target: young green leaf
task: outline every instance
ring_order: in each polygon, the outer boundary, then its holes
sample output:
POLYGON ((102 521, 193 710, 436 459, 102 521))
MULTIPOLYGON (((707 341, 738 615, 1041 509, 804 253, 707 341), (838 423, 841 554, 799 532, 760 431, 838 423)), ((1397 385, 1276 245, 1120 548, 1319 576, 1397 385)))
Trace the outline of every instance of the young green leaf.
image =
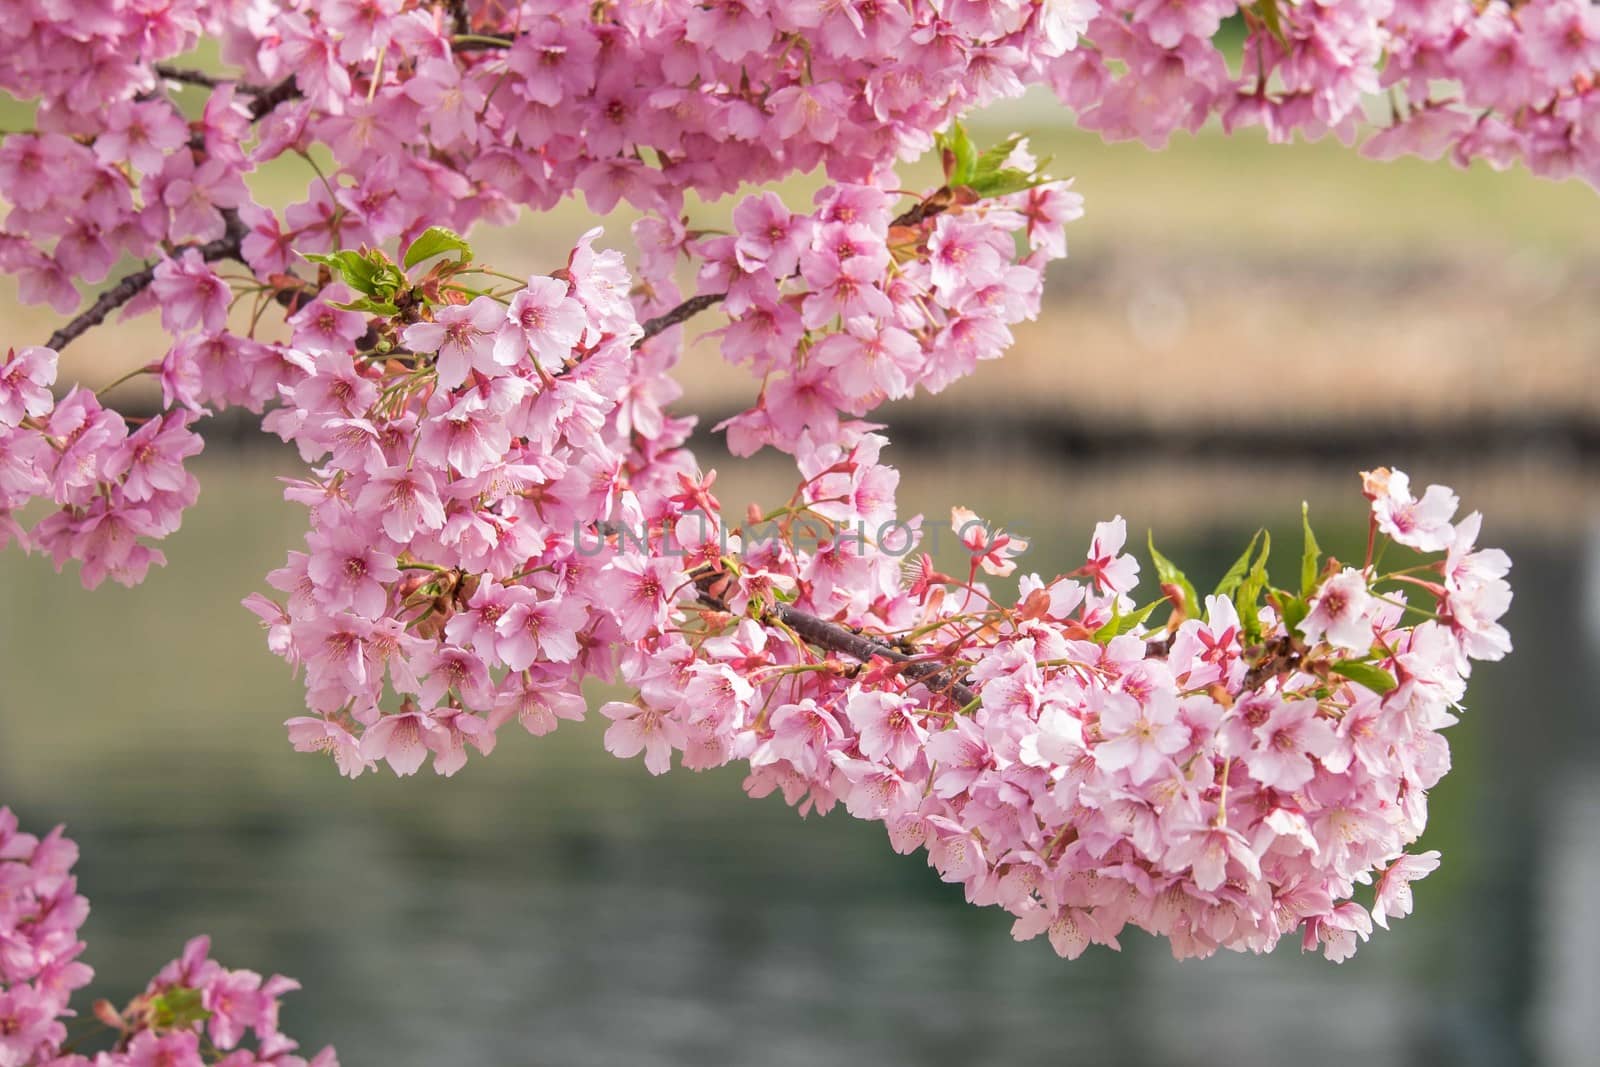
POLYGON ((1029 189, 1041 184, 1048 179, 1034 174, 1030 174, 1014 168, 1004 168, 990 174, 976 176, 968 185, 980 198, 994 198, 1029 189))
POLYGON ((1174 586, 1181 591, 1183 603, 1176 605, 1185 617, 1198 618, 1200 614, 1200 602, 1194 586, 1185 574, 1155 548, 1153 541, 1153 531, 1147 537, 1149 550, 1156 569, 1158 580, 1162 586, 1174 586))
POLYGON ((1248 641, 1258 641, 1261 636, 1261 626, 1258 616, 1258 601, 1268 585, 1267 562, 1270 552, 1270 535, 1264 529, 1261 533, 1261 549, 1248 574, 1239 585, 1235 606, 1240 618, 1242 631, 1248 641))
POLYGON ((949 154, 947 166, 947 184, 952 187, 969 185, 975 173, 978 159, 976 150, 964 126, 958 122, 952 124, 949 132, 937 135, 938 147, 949 154))
POLYGON ((1282 43, 1286 42, 1281 16, 1276 0, 1258 0, 1256 6, 1264 22, 1271 33, 1282 43))
POLYGON ((314 263, 327 266, 353 289, 368 296, 376 295, 376 280, 380 269, 379 265, 357 251, 345 250, 327 254, 302 253, 302 258, 314 263))
POLYGON ((1248 573, 1251 560, 1261 539, 1265 534, 1265 530, 1258 530, 1244 552, 1229 569, 1214 589, 1213 595, 1224 596, 1232 596, 1248 573))
POLYGON ((1398 683, 1393 675, 1381 668, 1371 664, 1352 661, 1341 661, 1331 664, 1330 670, 1360 684, 1380 695, 1384 695, 1396 688, 1398 683))
POLYGON ((964 184, 981 198, 992 198, 1032 188, 1048 180, 1042 171, 1048 160, 1036 161, 1030 169, 1026 170, 1012 164, 1014 153, 1027 140, 1023 135, 1015 134, 985 151, 977 157, 964 184))
POLYGON ((1302 515, 1304 534, 1304 545, 1301 569, 1301 595, 1308 598, 1315 588, 1320 556, 1320 549, 1310 524, 1308 504, 1302 501, 1302 515))
POLYGON ((1123 615, 1114 608, 1112 618, 1093 634, 1093 640, 1103 643, 1128 632, 1147 621, 1156 608, 1167 600, 1163 597, 1127 615, 1123 615))
POLYGON ((403 266, 408 269, 423 261, 439 255, 453 252, 458 254, 458 262, 465 264, 471 261, 473 254, 470 244, 460 235, 444 227, 435 226, 426 230, 409 245, 403 254, 403 266))
POLYGON ((397 315, 400 311, 394 304, 365 297, 348 303, 334 303, 333 306, 342 310, 361 312, 389 317, 397 315))
POLYGON ((210 1018, 212 1013, 202 1005, 203 994, 200 989, 183 986, 172 986, 150 998, 149 1008, 157 1027, 161 1029, 188 1029, 210 1018))
POLYGON ((1298 597, 1286 590, 1273 590, 1272 594, 1277 599, 1285 628, 1291 633, 1295 632, 1309 612, 1309 604, 1306 598, 1298 597))

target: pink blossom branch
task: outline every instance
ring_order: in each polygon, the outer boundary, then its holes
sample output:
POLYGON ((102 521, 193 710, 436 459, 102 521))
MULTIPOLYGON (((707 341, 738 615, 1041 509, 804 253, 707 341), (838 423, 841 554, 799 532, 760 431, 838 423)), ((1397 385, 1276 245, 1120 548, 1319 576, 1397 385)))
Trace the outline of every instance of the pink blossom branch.
POLYGON ((1269 678, 1292 671, 1299 666, 1301 659, 1301 647, 1293 634, 1284 634, 1267 642, 1261 649, 1261 658, 1250 667, 1243 680, 1242 692, 1257 691, 1269 678))
POLYGON ((847 655, 863 663, 877 658, 904 665, 901 674, 908 679, 922 683, 931 691, 949 696, 961 705, 971 704, 978 699, 977 694, 939 664, 915 658, 884 642, 786 605, 780 605, 772 615, 810 644, 847 655))
MULTIPOLYGON (((106 320, 109 315, 138 296, 154 279, 155 267, 154 263, 126 276, 99 296, 92 305, 52 334, 45 346, 59 352, 78 337, 106 320)), ((223 209, 225 236, 203 244, 184 246, 176 250, 177 255, 194 248, 206 262, 239 257, 243 239, 248 231, 238 214, 230 209, 223 209)))
MULTIPOLYGON (((46 346, 58 351, 90 329, 102 323, 114 311, 132 300, 153 281, 154 263, 123 278, 101 294, 91 306, 50 336, 46 346)), ((251 121, 259 121, 279 105, 301 95, 293 74, 268 87, 214 76, 194 69, 158 64, 155 68, 158 75, 167 79, 214 89, 224 84, 233 84, 236 90, 253 97, 250 107, 251 121)), ((222 237, 207 243, 176 249, 177 255, 193 246, 206 262, 239 258, 247 229, 234 209, 222 209, 226 232, 222 237)))
POLYGON ((293 74, 291 74, 273 85, 265 88, 248 83, 234 83, 238 90, 255 95, 251 105, 251 121, 257 121, 266 116, 280 104, 300 96, 301 92, 293 74))
MULTIPOLYGON (((644 334, 634 345, 635 349, 651 338, 687 321, 697 314, 722 302, 728 296, 725 292, 698 295, 687 299, 672 309, 643 323, 644 334)), ((912 226, 947 210, 950 200, 950 189, 942 188, 929 197, 919 202, 891 222, 891 227, 912 226)))
POLYGON ((274 91, 278 86, 263 86, 209 73, 201 70, 168 64, 157 64, 154 68, 156 74, 163 79, 193 86, 215 89, 227 84, 232 84, 237 92, 252 96, 260 96, 274 91))
MULTIPOLYGON (((961 705, 973 704, 979 697, 973 690, 940 664, 917 658, 882 640, 871 637, 857 630, 780 603, 767 616, 768 622, 777 622, 817 648, 845 655, 863 664, 879 659, 902 665, 901 676, 920 683, 931 691, 948 696, 961 705)), ((723 599, 702 590, 700 603, 713 610, 727 612, 728 608, 723 599)))
POLYGON ((635 342, 634 347, 638 348, 646 341, 655 336, 687 321, 695 315, 716 305, 726 298, 727 293, 716 293, 699 295, 688 299, 661 315, 650 319, 643 323, 644 334, 635 342))

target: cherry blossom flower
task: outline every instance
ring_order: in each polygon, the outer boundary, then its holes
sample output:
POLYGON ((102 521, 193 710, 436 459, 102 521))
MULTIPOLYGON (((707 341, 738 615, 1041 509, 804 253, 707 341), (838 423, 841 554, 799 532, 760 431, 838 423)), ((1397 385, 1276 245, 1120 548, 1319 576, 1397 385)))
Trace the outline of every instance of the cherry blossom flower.
POLYGON ((432 746, 438 743, 437 738, 443 732, 429 716, 417 710, 383 716, 364 730, 359 746, 361 760, 387 762, 396 775, 407 776, 416 773, 426 759, 432 746))
POLYGON ((1167 758, 1182 750, 1188 742, 1188 732, 1176 719, 1176 702, 1169 698, 1159 699, 1146 706, 1127 693, 1109 692, 1098 698, 1096 710, 1103 740, 1092 748, 1095 765, 1110 771, 1128 769, 1131 782, 1137 785, 1149 780, 1159 771, 1167 758))
POLYGON ((419 351, 436 353, 440 386, 451 390, 466 381, 469 372, 474 371, 493 376, 501 364, 496 357, 496 338, 506 321, 506 311, 491 298, 480 297, 463 306, 448 306, 438 310, 433 322, 418 323, 406 328, 403 336, 406 344, 419 351))
POLYGON ((1324 640, 1336 647, 1362 653, 1372 645, 1373 635, 1370 613, 1373 605, 1365 575, 1351 568, 1346 569, 1323 584, 1311 602, 1309 613, 1298 627, 1309 642, 1324 640))
POLYGON ((1440 864, 1440 853, 1434 849, 1423 853, 1403 855, 1388 866, 1378 880, 1375 900, 1371 913, 1373 922, 1387 930, 1389 918, 1403 918, 1413 911, 1413 898, 1411 884, 1437 869, 1440 864))
POLYGON ((973 555, 975 564, 986 573, 997 576, 1007 576, 1015 571, 1017 565, 1012 558, 1027 549, 1027 541, 997 530, 991 533, 989 526, 972 511, 962 507, 953 507, 951 513, 951 525, 961 542, 973 555))
POLYGON ((199 327, 210 333, 220 332, 226 324, 231 291, 229 286, 206 265, 197 250, 191 248, 177 259, 165 259, 156 266, 150 290, 160 302, 163 325, 170 330, 177 332, 199 327))
POLYGON ((53 404, 50 388, 57 378, 57 355, 52 349, 29 345, 20 351, 10 350, 0 369, 0 427, 15 427, 26 417, 39 418, 48 414, 53 404))
POLYGON ((1408 477, 1403 473, 1380 468, 1363 474, 1364 486, 1369 497, 1374 503, 1374 512, 1379 529, 1400 544, 1426 552, 1435 552, 1448 547, 1454 536, 1450 521, 1458 507, 1458 498, 1444 486, 1430 485, 1420 501, 1411 496, 1408 477))
POLYGON ((670 769, 672 749, 683 746, 684 739, 681 726, 657 711, 619 702, 609 702, 601 707, 600 713, 613 722, 604 735, 606 750, 619 758, 631 758, 643 752, 645 765, 651 774, 659 775, 670 769))
POLYGON ((1139 562, 1130 555, 1119 555, 1126 540, 1126 523, 1120 515, 1113 520, 1097 524, 1082 573, 1093 579, 1100 590, 1124 594, 1133 588, 1139 571, 1139 562))
POLYGON ((539 367, 548 372, 558 371, 582 336, 585 325, 585 314, 576 301, 569 299, 567 284, 554 278, 534 277, 511 301, 506 320, 496 339, 494 357, 502 366, 514 366, 531 350, 539 367))

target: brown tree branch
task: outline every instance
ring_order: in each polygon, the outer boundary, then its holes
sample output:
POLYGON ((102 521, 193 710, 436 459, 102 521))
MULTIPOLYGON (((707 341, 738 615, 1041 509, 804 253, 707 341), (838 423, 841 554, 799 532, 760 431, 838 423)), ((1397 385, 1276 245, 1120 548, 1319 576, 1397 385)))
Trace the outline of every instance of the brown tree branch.
MULTIPOLYGON (((955 674, 937 663, 918 659, 887 643, 840 624, 780 603, 768 616, 791 630, 809 644, 828 651, 842 654, 864 664, 876 658, 903 665, 900 675, 923 685, 931 691, 948 697, 963 706, 975 703, 979 696, 955 674)), ((702 589, 699 603, 713 610, 727 612, 729 607, 718 597, 702 589)))
POLYGON ((472 32, 471 15, 468 7, 467 0, 449 0, 447 7, 451 16, 455 32, 459 35, 467 35, 472 32))
POLYGON ((726 298, 726 293, 699 295, 688 299, 663 314, 650 319, 643 323, 644 333, 633 345, 636 350, 647 340, 675 326, 682 324, 700 312, 716 305, 726 298))
POLYGON ((165 80, 178 82, 187 85, 215 89, 225 84, 232 84, 239 93, 254 96, 268 93, 275 87, 263 86, 214 74, 194 68, 189 68, 166 64, 156 64, 154 70, 159 77, 165 80))
MULTIPOLYGON (((302 95, 292 73, 269 87, 215 76, 195 69, 159 64, 154 67, 158 75, 166 79, 213 89, 232 83, 238 92, 251 96, 250 115, 252 122, 260 120, 281 104, 302 95)), ((155 264, 151 264, 126 276, 101 294, 91 306, 52 334, 46 345, 58 352, 88 330, 102 323, 113 311, 131 301, 153 281, 155 264)), ((248 231, 235 210, 222 209, 226 234, 216 240, 175 250, 180 255, 189 248, 196 248, 206 262, 240 257, 242 242, 248 231)), ((203 136, 197 133, 190 146, 196 150, 203 149, 203 136)))
POLYGON ((1287 673, 1297 668, 1302 658, 1293 635, 1285 634, 1268 641, 1261 649, 1261 658, 1248 670, 1243 679, 1241 693, 1259 690, 1267 680, 1287 673))
POLYGON ((901 675, 922 684, 932 691, 949 697, 964 706, 976 702, 978 695, 950 671, 933 662, 917 659, 886 643, 811 614, 802 612, 787 605, 779 605, 774 613, 782 623, 809 643, 844 654, 864 663, 876 657, 904 665, 901 675))
POLYGON ((291 74, 269 87, 254 86, 247 83, 235 83, 241 90, 255 94, 250 107, 252 121, 259 121, 272 111, 280 104, 302 95, 293 74, 291 74))

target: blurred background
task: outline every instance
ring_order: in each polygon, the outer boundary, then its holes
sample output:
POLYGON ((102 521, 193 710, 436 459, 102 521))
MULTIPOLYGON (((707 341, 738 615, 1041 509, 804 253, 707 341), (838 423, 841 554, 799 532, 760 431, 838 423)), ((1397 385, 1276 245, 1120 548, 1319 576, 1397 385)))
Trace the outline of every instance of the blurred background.
MULTIPOLYGON (((1336 145, 1270 147, 1253 137, 1184 139, 1160 155, 1062 130, 1056 110, 1027 102, 988 116, 979 140, 1023 128, 1087 198, 1087 217, 1069 229, 1073 257, 1052 269, 1045 311, 1008 356, 945 393, 883 408, 903 479, 900 512, 942 517, 957 502, 1034 537, 1029 566, 1050 575, 1078 562, 1094 521, 1121 513, 1208 588, 1262 523, 1297 545, 1300 500, 1308 499, 1325 549, 1355 557, 1365 532, 1356 471, 1383 462, 1452 486, 1514 559, 1513 657, 1478 667, 1422 847, 1444 851, 1444 868, 1417 887, 1418 911, 1339 967, 1285 945, 1274 955, 1173 963, 1164 945, 1137 933, 1068 964, 1040 942, 1013 944, 1005 914, 970 908, 919 859, 893 855, 880 828, 837 814, 801 821, 777 799, 745 799, 737 768, 656 777, 601 750, 602 721, 568 725, 543 740, 512 735, 452 779, 339 778, 330 762, 290 751, 280 723, 302 707, 301 691, 239 603, 303 536, 303 515, 277 498, 297 459, 256 432, 224 422, 196 465, 204 493, 145 585, 86 593, 42 559, 0 553, 0 796, 35 830, 64 820, 80 843, 94 994, 122 1001, 194 931, 211 931, 221 961, 300 978, 283 1023, 312 1048, 334 1041, 346 1064, 993 1064, 1080 1058, 1146 1064, 1589 1064, 1600 1041, 1600 751, 1593 693, 1600 689, 1600 198, 1586 187, 1414 162, 1373 164, 1336 145)), ((511 273, 553 269, 589 219, 568 210, 478 240, 480 257, 511 273)), ((101 383, 163 354, 159 331, 147 320, 94 330, 63 358, 62 374, 101 383)), ((697 443, 727 508, 788 496, 793 478, 781 461, 729 461, 709 436, 697 443)), ((747 405, 756 386, 701 344, 686 359, 684 409, 717 419, 747 405)), ((15 304, 4 286, 8 343, 37 343, 56 320, 15 304)), ((286 163, 263 178, 282 202, 299 197, 310 175, 286 163)), ((611 242, 627 248, 626 219, 608 221, 611 242)), ((694 209, 697 223, 726 217, 723 204, 694 209)))

